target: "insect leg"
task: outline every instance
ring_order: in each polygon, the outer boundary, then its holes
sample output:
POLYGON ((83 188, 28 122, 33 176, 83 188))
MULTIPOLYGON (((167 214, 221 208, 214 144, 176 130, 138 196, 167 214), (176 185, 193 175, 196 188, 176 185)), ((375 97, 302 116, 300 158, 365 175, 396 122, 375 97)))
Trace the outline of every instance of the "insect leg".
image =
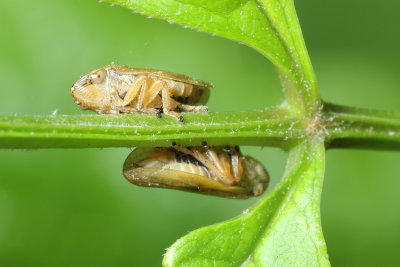
POLYGON ((141 88, 146 87, 147 81, 149 78, 145 76, 140 76, 130 85, 124 98, 122 105, 125 106, 129 105, 136 97, 139 92, 141 88))
POLYGON ((239 151, 240 150, 234 149, 235 150, 231 151, 231 161, 233 176, 236 182, 240 182, 241 179, 243 175, 243 158, 240 156, 239 151))
POLYGON ((136 107, 139 111, 143 111, 143 105, 145 97, 147 94, 148 89, 148 85, 147 81, 141 86, 141 89, 138 99, 137 103, 137 107, 136 107))
POLYGON ((159 94, 163 87, 165 83, 165 81, 156 81, 149 87, 143 88, 139 96, 137 109, 140 111, 148 113, 152 113, 156 114, 159 119, 161 116, 161 111, 158 107, 162 107, 162 102, 161 98, 159 94), (154 101, 158 98, 160 103, 154 101))
POLYGON ((115 110, 112 111, 115 113, 119 113, 120 111, 118 107, 121 107, 122 105, 123 100, 119 95, 118 90, 119 80, 116 85, 111 85, 110 91, 109 89, 111 101, 113 106, 116 107, 115 110))
POLYGON ((166 82, 162 80, 159 80, 155 82, 154 83, 149 89, 148 92, 145 97, 143 102, 143 106, 145 107, 151 103, 158 95, 165 85, 166 86, 167 86, 166 82))
POLYGON ((185 111, 194 112, 208 111, 208 107, 206 106, 196 106, 184 104, 179 104, 178 107, 185 111))
POLYGON ((123 106, 118 108, 121 113, 136 113, 139 111, 136 108, 128 106, 123 106))
MULTIPOLYGON (((207 153, 203 153, 196 148, 193 148, 189 149, 183 146, 178 145, 174 145, 174 149, 185 154, 191 155, 192 156, 197 160, 207 167, 208 170, 212 173, 220 180, 227 185, 231 185, 235 182, 230 178, 225 176, 224 172, 221 172, 220 168, 219 168, 214 165, 219 163, 213 161, 219 161, 219 157, 211 157, 207 153)), ((209 151, 213 149, 211 149, 206 150, 209 151)))
POLYGON ((163 109, 163 113, 169 116, 176 118, 181 122, 183 122, 183 116, 178 113, 171 110, 172 108, 172 101, 171 96, 168 90, 168 88, 165 83, 164 86, 162 88, 162 97, 163 109))
POLYGON ((174 145, 174 149, 182 153, 193 156, 193 157, 204 165, 211 171, 215 174, 218 175, 220 174, 219 170, 214 167, 210 161, 210 159, 204 156, 199 150, 194 147, 195 148, 189 148, 179 145, 174 145))
POLYGON ((206 157, 210 159, 210 163, 217 169, 218 169, 221 175, 219 178, 225 183, 230 185, 237 181, 236 180, 233 176, 232 178, 231 168, 232 166, 227 154, 223 153, 219 155, 218 154, 214 149, 207 149, 205 152, 206 157))

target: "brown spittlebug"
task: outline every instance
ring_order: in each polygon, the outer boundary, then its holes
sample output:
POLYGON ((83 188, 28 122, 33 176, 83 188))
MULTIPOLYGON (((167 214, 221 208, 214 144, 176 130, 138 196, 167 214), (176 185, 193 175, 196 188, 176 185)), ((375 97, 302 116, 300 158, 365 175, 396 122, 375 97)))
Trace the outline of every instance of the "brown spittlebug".
POLYGON ((151 187, 169 188, 230 198, 243 199, 262 194, 268 186, 269 182, 269 174, 259 162, 251 157, 242 155, 237 147, 222 147, 218 146, 214 147, 203 146, 195 147, 186 147, 178 145, 171 147, 137 148, 129 155, 124 164, 123 171, 125 178, 135 185, 151 187))
POLYGON ((135 113, 153 113, 160 117, 161 113, 176 118, 182 122, 183 118, 179 111, 189 111, 196 112, 209 110, 206 106, 201 105, 206 103, 209 96, 209 90, 212 86, 211 84, 180 74, 157 70, 133 68, 114 64, 98 69, 80 78, 71 88, 71 94, 74 99, 76 104, 82 109, 90 109, 102 114, 135 113))

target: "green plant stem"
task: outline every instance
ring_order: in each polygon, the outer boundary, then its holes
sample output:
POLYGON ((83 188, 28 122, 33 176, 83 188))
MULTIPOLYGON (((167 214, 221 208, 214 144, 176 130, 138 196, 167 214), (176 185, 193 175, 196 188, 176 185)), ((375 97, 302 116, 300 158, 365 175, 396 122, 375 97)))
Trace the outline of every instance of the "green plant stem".
POLYGON ((158 146, 170 146, 173 140, 183 145, 199 145, 206 140, 211 145, 252 145, 275 146, 285 148, 289 146, 302 135, 304 126, 286 110, 282 108, 271 108, 263 111, 215 113, 184 113, 185 123, 180 123, 175 119, 164 116, 161 120, 152 115, 138 114, 102 115, 69 115, 47 116, 32 116, 22 117, 16 116, 0 117, 0 148, 74 148, 97 147, 158 146))
POLYGON ((400 114, 366 109, 345 107, 326 103, 322 115, 316 120, 307 126, 305 121, 297 117, 287 109, 280 107, 271 108, 261 111, 210 113, 188 113, 184 115, 186 121, 182 123, 166 116, 162 119, 158 119, 151 115, 140 114, 102 115, 70 115, 48 116, 18 116, 0 117, 0 148, 63 148, 153 146, 169 146, 173 140, 183 145, 200 145, 202 141, 206 141, 211 145, 244 145, 273 146, 287 149, 305 138, 318 132, 319 136, 324 136, 328 148, 338 148, 351 147, 356 148, 400 150, 400 114))
POLYGON ((354 148, 377 149, 400 150, 400 113, 388 112, 367 109, 347 107, 331 104, 325 104, 324 109, 327 139, 326 140, 329 148, 341 148, 350 147, 354 148))

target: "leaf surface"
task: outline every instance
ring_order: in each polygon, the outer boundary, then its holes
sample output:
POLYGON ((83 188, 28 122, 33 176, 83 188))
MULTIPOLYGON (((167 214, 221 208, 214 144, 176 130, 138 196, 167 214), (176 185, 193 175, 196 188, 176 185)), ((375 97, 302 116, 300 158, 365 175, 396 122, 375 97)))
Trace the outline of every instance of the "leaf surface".
POLYGON ((269 59, 278 69, 281 75, 288 102, 296 106, 300 112, 309 106, 311 110, 319 106, 319 96, 317 91, 315 75, 306 49, 295 10, 293 0, 222 0, 217 1, 205 0, 107 0, 105 1, 123 6, 145 15, 166 20, 171 23, 176 23, 191 28, 227 38, 247 45, 257 50, 269 59))
POLYGON ((196 230, 180 239, 168 249, 163 262, 165 266, 302 266, 329 266, 329 262, 325 243, 322 232, 320 220, 320 197, 322 188, 324 169, 324 156, 325 150, 323 142, 317 138, 310 142, 305 142, 292 149, 288 158, 287 167, 283 180, 277 188, 257 205, 240 216, 228 221, 196 230))

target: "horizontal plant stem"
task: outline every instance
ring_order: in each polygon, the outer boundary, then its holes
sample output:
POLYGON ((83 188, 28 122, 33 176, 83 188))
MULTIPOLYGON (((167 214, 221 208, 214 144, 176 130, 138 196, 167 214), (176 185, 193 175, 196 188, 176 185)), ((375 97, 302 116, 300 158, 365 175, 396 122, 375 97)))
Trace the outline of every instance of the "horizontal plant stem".
POLYGON ((97 147, 122 147, 145 146, 169 146, 173 140, 183 145, 200 145, 202 141, 206 141, 211 145, 256 145, 275 146, 285 148, 291 145, 301 137, 304 128, 298 120, 293 118, 288 111, 282 108, 272 108, 261 111, 213 113, 184 113, 185 122, 181 123, 174 119, 164 115, 162 120, 147 114, 90 115, 18 116, 0 117, 0 148, 74 148, 97 147))
POLYGON ((400 113, 378 111, 369 109, 353 108, 330 104, 325 104, 324 107, 326 124, 328 148, 342 148, 349 147, 356 148, 377 149, 400 150, 400 113))

